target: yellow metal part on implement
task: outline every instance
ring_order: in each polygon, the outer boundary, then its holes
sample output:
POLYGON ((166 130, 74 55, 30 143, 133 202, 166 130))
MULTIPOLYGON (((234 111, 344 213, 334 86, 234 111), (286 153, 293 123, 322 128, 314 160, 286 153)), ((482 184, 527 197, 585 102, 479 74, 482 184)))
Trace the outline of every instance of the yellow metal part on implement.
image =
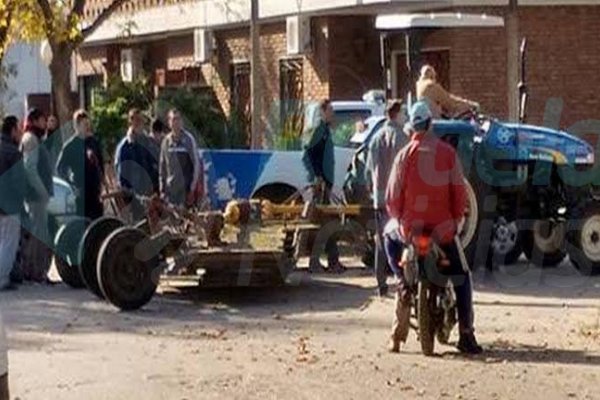
MULTIPOLYGON (((327 216, 359 216, 363 211, 363 207, 359 205, 314 205, 311 210, 320 215, 327 216)), ((305 205, 281 205, 273 204, 269 202, 265 202, 263 205, 263 216, 268 217, 265 219, 272 219, 281 216, 287 215, 294 216, 298 216, 302 215, 305 209, 305 205)))

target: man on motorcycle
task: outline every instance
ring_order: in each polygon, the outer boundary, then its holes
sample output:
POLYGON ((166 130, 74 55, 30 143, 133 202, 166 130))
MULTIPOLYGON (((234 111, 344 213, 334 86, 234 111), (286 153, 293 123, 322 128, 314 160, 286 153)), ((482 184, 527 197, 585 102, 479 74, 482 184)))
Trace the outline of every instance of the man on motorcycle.
MULTIPOLYGON (((391 173, 386 195, 387 208, 390 217, 399 221, 398 236, 406 243, 415 235, 426 232, 437 242, 450 264, 442 273, 450 279, 456 293, 460 335, 458 346, 460 352, 470 354, 480 354, 482 350, 475 338, 473 324, 472 286, 470 272, 462 249, 456 237, 460 226, 463 222, 467 204, 467 197, 461 164, 454 149, 449 145, 430 133, 433 116, 426 102, 416 102, 409 112, 409 124, 413 133, 410 143, 400 151, 396 159, 391 173)), ((411 295, 404 273, 400 270, 397 274, 398 282, 398 290, 396 298, 396 315, 390 350, 396 352, 400 350, 400 344, 406 341, 409 327, 401 325, 408 323, 411 295)), ((399 266, 399 260, 395 259, 391 264, 399 266)))
POLYGON ((420 77, 416 84, 417 101, 427 101, 434 118, 440 118, 444 115, 453 115, 459 113, 465 112, 471 109, 479 109, 479 104, 475 102, 459 97, 448 92, 437 82, 437 74, 434 68, 429 65, 422 66, 420 77))

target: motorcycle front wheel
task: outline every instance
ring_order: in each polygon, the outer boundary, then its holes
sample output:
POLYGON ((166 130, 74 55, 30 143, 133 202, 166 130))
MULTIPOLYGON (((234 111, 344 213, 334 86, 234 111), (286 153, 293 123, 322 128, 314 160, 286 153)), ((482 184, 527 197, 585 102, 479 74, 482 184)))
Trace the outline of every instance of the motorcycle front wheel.
POLYGON ((432 356, 434 353, 436 326, 435 328, 434 313, 437 300, 437 287, 429 282, 425 280, 419 283, 417 306, 418 308, 418 317, 419 339, 422 351, 425 356, 432 356))

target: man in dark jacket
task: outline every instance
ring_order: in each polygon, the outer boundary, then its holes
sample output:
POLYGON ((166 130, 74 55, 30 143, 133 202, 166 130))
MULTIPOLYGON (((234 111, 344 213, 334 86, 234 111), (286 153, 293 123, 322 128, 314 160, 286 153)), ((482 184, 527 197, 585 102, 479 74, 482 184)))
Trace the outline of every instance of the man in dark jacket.
POLYGON ((152 173, 154 188, 154 192, 159 192, 160 188, 159 181, 159 168, 161 147, 167 130, 164 124, 161 119, 155 118, 151 124, 151 130, 148 136, 148 144, 149 148, 152 158, 152 173))
POLYGON ((118 183, 122 191, 124 191, 129 201, 133 217, 135 221, 140 220, 144 215, 144 210, 134 196, 149 196, 153 194, 155 185, 154 183, 158 181, 158 170, 154 167, 154 163, 152 152, 150 145, 151 138, 144 132, 144 121, 140 110, 136 109, 132 109, 129 113, 129 127, 125 136, 117 146, 115 157, 115 167, 118 183))
POLYGON ((11 288, 10 274, 16 257, 21 233, 21 217, 24 213, 24 198, 25 192, 23 183, 26 179, 22 156, 18 148, 21 137, 21 132, 18 119, 12 115, 4 119, 0 141, 0 186, 2 190, 0 194, 0 290, 11 288))
MULTIPOLYGON (((304 147, 303 162, 315 189, 313 200, 315 204, 329 204, 334 180, 335 163, 334 158, 334 145, 330 126, 334 118, 334 112, 330 100, 323 100, 319 105, 315 118, 310 117, 307 119, 314 119, 314 126, 309 126, 310 131, 308 141, 304 147)), ((333 234, 326 240, 325 249, 328 259, 328 271, 336 273, 344 272, 346 268, 339 262, 339 252, 337 244, 337 235, 333 234)), ((319 272, 325 270, 320 262, 320 243, 316 243, 317 248, 313 249, 310 259, 309 270, 313 272, 319 272)))
MULTIPOLYGON (((415 235, 425 232, 429 233, 441 248, 450 263, 449 267, 443 271, 453 285, 456 293, 460 336, 458 348, 462 353, 477 354, 483 351, 475 339, 473 323, 474 317, 472 298, 473 297, 470 270, 457 236, 460 227, 463 223, 467 205, 467 197, 461 163, 454 149, 431 133, 432 112, 426 102, 416 102, 410 110, 410 123, 413 133, 410 143, 399 152, 392 170, 386 196, 387 209, 390 217, 399 222, 399 236, 406 243, 415 235)), ((392 260, 392 264, 397 272, 398 288, 396 299, 396 309, 391 351, 399 352, 401 342, 405 342, 408 332, 408 316, 410 316, 410 291, 403 272, 398 270, 397 260, 392 260)))
POLYGON ((53 194, 53 179, 52 175, 53 169, 50 156, 43 142, 46 132, 46 117, 39 109, 31 109, 28 114, 26 122, 25 132, 21 141, 21 147, 27 179, 25 181, 26 189, 26 207, 29 218, 26 227, 30 234, 29 238, 24 245, 22 266, 25 279, 40 283, 49 283, 47 275, 51 261, 49 245, 53 242, 48 229, 48 203, 53 194))
POLYGON ((57 168, 57 174, 73 187, 76 197, 77 214, 93 221, 103 216, 103 206, 100 198, 104 173, 104 162, 100 145, 94 136, 91 127, 91 122, 87 113, 83 110, 76 111, 73 119, 75 131, 75 135, 67 141, 59 157, 57 168))

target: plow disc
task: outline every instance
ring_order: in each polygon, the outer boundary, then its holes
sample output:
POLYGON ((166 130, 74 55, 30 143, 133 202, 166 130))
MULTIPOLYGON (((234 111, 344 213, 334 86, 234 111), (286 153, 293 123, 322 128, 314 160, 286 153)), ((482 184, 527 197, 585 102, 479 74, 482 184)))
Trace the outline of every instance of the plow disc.
POLYGON ((81 218, 73 221, 68 224, 61 227, 58 232, 55 239, 55 262, 57 270, 63 282, 69 286, 78 289, 86 287, 79 272, 79 264, 80 262, 78 249, 80 240, 89 224, 89 220, 81 218))
POLYGON ((81 240, 79 247, 79 260, 81 260, 79 267, 79 272, 83 282, 88 289, 95 295, 101 299, 105 299, 98 281, 97 267, 99 252, 104 241, 115 231, 124 226, 124 223, 118 219, 110 217, 104 217, 91 224, 85 232, 81 240))
POLYGON ((100 290, 106 300, 120 309, 126 311, 136 310, 147 304, 153 298, 158 286, 160 273, 158 253, 154 251, 147 235, 141 230, 125 227, 114 232, 103 242, 98 256, 97 273, 100 290))

